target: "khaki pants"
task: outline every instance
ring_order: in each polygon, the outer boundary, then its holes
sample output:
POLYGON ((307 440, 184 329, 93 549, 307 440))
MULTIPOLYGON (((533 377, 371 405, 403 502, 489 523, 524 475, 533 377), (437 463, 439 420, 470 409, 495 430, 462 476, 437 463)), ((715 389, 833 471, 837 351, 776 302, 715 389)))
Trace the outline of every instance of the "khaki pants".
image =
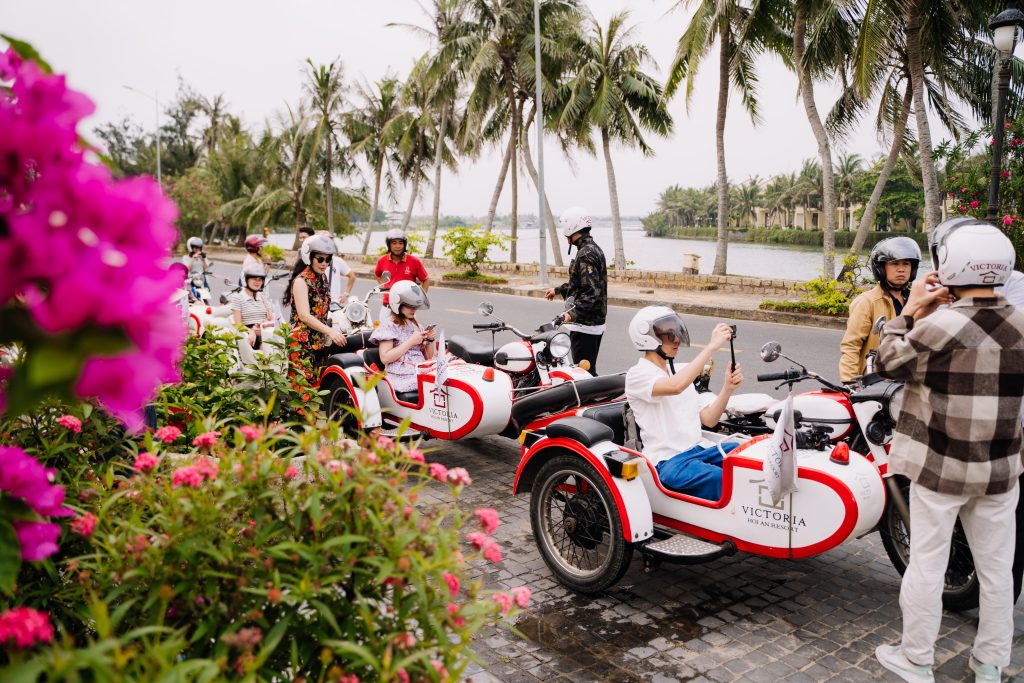
POLYGON ((959 514, 972 552, 980 584, 980 606, 978 630, 972 653, 981 663, 1002 667, 1009 665, 1013 632, 1013 589, 1011 573, 1015 535, 1015 509, 1019 492, 1018 485, 1006 493, 982 496, 940 494, 912 482, 910 490, 911 534, 910 564, 902 580, 900 602, 903 618, 902 650, 911 662, 921 665, 934 665, 934 646, 941 623, 942 611, 941 597, 955 522, 959 514))

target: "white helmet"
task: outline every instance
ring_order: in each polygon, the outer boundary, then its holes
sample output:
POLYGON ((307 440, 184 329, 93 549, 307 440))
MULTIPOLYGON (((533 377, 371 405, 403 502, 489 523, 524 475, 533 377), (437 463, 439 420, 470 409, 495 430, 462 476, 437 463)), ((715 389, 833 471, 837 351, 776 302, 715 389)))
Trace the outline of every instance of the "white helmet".
POLYGON ((674 337, 679 339, 682 346, 688 347, 690 343, 689 335, 684 322, 676 312, 667 306, 649 306, 638 311, 630 322, 628 331, 630 339, 636 349, 643 352, 657 350, 663 342, 674 337))
POLYGON ((430 308, 429 300, 420 286, 414 282, 407 280, 403 280, 396 283, 389 289, 388 296, 388 303, 389 307, 393 313, 399 314, 400 306, 405 305, 417 309, 421 308, 428 309, 430 308))
POLYGON ((568 239, 574 234, 582 230, 592 228, 592 219, 590 214, 582 207, 576 206, 565 210, 560 217, 559 222, 559 228, 564 237, 568 239))
POLYGON ((311 263, 311 254, 316 253, 334 255, 338 253, 336 245, 334 240, 326 235, 316 234, 306 239, 302 244, 300 248, 300 256, 303 262, 308 265, 311 263))
MULTIPOLYGON (((251 278, 261 278, 266 279, 266 271, 261 264, 249 263, 242 268, 242 278, 247 288, 252 289, 248 287, 250 277, 251 278)), ((260 290, 252 290, 256 292, 260 290)))
POLYGON ((404 230, 399 228, 394 228, 387 231, 385 237, 385 244, 389 246, 392 241, 397 240, 401 240, 404 246, 408 246, 407 236, 404 230))
POLYGON ((202 249, 204 245, 203 240, 197 236, 193 236, 188 239, 186 243, 187 250, 190 252, 195 248, 202 249))
POLYGON ((1012 243, 1003 232, 991 224, 981 220, 959 217, 943 223, 936 227, 929 236, 929 246, 934 268, 938 271, 940 283, 945 286, 960 287, 978 286, 985 287, 1003 285, 1009 278, 1015 265, 1015 253, 1012 243))

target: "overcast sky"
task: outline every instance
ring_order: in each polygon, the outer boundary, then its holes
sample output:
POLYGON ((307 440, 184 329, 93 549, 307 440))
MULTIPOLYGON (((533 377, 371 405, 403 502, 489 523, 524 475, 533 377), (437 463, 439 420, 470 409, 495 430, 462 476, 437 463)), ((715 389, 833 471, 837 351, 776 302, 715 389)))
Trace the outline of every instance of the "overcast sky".
MULTIPOLYGON (((320 63, 342 58, 347 81, 378 79, 390 70, 403 77, 428 44, 411 31, 385 26, 390 22, 426 23, 415 0, 277 0, 178 0, 174 2, 141 0, 0 0, 0 31, 32 42, 58 71, 67 73, 71 86, 89 94, 97 104, 96 114, 86 122, 87 128, 129 115, 149 131, 154 126, 154 109, 151 101, 122 87, 128 85, 171 99, 179 76, 203 95, 224 94, 232 112, 239 114, 251 129, 299 98, 305 58, 320 63)), ((649 138, 656 155, 648 158, 634 150, 613 148, 622 215, 633 216, 650 213, 660 192, 668 185, 705 186, 716 177, 714 134, 717 80, 717 57, 704 61, 688 111, 680 94, 671 105, 676 127, 670 139, 649 138)), ((731 182, 798 170, 803 159, 816 156, 816 145, 800 103, 795 97, 796 79, 776 58, 765 57, 758 63, 763 123, 754 128, 737 99, 730 100, 726 137, 727 163, 731 182)), ((603 23, 614 13, 629 6, 636 37, 646 43, 657 64, 650 69, 663 78, 688 17, 669 0, 586 0, 593 14, 603 23)), ((577 154, 573 168, 552 143, 546 146, 546 183, 554 212, 579 203, 598 215, 610 214, 604 160, 577 154)), ((462 162, 457 175, 446 174, 442 182, 442 214, 485 214, 499 169, 500 154, 492 150, 475 163, 462 162)), ((836 149, 872 158, 882 151, 869 121, 836 149)), ((520 212, 536 212, 537 199, 531 182, 520 182, 520 212)), ((819 109, 827 112, 838 89, 820 84, 817 92, 819 109)), ((417 205, 416 214, 430 212, 433 189, 427 189, 417 205)), ((507 182, 498 211, 511 209, 507 182)), ((933 126, 935 140, 946 138, 946 132, 933 126)), ((395 204, 404 208, 407 194, 395 204)))

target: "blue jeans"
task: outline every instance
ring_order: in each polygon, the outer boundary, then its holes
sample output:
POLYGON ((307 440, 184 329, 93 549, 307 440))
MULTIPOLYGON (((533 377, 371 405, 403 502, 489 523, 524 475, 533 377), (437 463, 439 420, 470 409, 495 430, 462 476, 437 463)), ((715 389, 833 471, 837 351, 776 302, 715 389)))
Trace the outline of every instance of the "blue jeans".
MULTIPOLYGON (((707 447, 699 445, 656 464, 656 469, 661 483, 668 489, 707 500, 716 501, 721 498, 722 480, 722 457, 717 444, 707 447)), ((728 453, 740 444, 736 442, 721 443, 722 450, 728 453)))

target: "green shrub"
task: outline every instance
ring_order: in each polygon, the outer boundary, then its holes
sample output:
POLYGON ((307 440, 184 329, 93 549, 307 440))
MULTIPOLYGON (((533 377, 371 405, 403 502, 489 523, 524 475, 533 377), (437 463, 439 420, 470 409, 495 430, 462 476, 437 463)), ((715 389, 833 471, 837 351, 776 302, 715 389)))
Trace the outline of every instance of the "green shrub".
POLYGON ((508 280, 502 277, 489 275, 468 270, 467 271, 459 272, 446 273, 442 276, 442 280, 447 281, 470 281, 488 284, 507 284, 508 280))
POLYGON ((473 228, 460 227, 446 230, 442 238, 444 245, 443 252, 452 262, 456 266, 466 267, 472 273, 476 273, 481 265, 489 261, 488 251, 492 247, 503 247, 507 241, 504 236, 498 233, 480 230, 477 226, 473 228))
POLYGON ((801 301, 788 301, 764 300, 759 307, 766 310, 797 310, 832 315, 844 315, 848 313, 850 301, 859 293, 861 280, 858 275, 863 266, 856 257, 847 256, 843 261, 843 269, 838 278, 834 279, 825 277, 824 273, 818 278, 802 283, 803 292, 801 301))

